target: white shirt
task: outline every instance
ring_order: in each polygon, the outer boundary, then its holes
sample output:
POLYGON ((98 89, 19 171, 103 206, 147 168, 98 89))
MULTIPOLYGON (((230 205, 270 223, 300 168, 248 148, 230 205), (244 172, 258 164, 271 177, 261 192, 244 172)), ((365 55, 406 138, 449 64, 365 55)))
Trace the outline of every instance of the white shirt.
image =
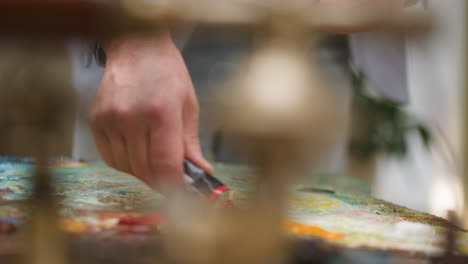
MULTIPOLYGON (((350 47, 354 64, 360 70, 365 74, 370 82, 378 92, 382 95, 398 102, 407 103, 409 99, 408 92, 408 86, 406 62, 405 36, 400 34, 392 34, 385 31, 374 31, 362 33, 351 34, 350 39, 350 47)), ((406 0, 406 6, 417 4, 421 0, 406 0)))

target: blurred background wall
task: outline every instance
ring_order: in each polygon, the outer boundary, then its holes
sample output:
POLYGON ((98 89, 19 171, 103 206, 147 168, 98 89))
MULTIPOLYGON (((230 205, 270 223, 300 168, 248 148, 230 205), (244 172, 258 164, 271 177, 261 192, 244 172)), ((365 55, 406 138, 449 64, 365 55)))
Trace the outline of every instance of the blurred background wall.
MULTIPOLYGON (((468 29, 464 28, 463 15, 465 0, 430 0, 427 5, 434 13, 436 20, 436 27, 434 32, 428 36, 417 39, 407 40, 407 62, 410 102, 407 107, 408 111, 429 125, 433 135, 433 143, 429 149, 425 148, 419 138, 410 138, 410 151, 408 156, 402 160, 385 157, 380 157, 378 161, 376 180, 373 191, 376 196, 416 209, 441 215, 445 215, 446 209, 453 209, 461 205, 461 194, 458 186, 461 173, 461 116, 462 82, 463 74, 462 70, 463 56, 462 52, 463 36, 468 29)), ((423 3, 419 3, 415 8, 423 8, 423 3)))

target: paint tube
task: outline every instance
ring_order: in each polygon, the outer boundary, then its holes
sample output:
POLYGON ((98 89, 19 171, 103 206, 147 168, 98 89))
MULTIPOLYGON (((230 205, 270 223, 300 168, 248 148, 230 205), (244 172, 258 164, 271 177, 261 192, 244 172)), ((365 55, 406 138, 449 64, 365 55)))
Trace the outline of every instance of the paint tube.
POLYGON ((211 175, 188 160, 184 160, 184 176, 185 180, 193 189, 196 192, 204 197, 217 202, 225 203, 229 203, 230 189, 229 187, 211 175))

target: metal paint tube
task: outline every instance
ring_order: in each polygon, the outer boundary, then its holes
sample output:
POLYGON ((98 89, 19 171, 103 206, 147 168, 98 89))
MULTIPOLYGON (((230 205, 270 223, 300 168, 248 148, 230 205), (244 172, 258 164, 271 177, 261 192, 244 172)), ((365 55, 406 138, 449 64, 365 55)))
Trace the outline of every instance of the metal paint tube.
POLYGON ((229 201, 230 188, 226 185, 211 175, 188 160, 184 160, 184 177, 186 182, 198 193, 207 198, 211 200, 220 201, 229 201))

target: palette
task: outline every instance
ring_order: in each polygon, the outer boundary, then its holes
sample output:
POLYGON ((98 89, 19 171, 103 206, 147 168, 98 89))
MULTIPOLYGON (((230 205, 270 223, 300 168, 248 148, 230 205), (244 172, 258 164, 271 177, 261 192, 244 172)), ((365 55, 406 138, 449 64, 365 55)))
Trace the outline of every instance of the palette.
MULTIPOLYGON (((285 223, 285 231, 293 236, 308 240, 319 240, 341 248, 366 249, 423 256, 436 255, 442 252, 445 231, 448 223, 443 219, 370 197, 370 185, 355 177, 347 175, 310 175, 304 177, 301 183, 291 186, 291 192, 289 208, 289 221, 285 223)), ((151 220, 162 221, 156 213, 164 209, 165 202, 164 197, 156 193, 133 177, 116 171, 99 162, 91 163, 67 160, 55 162, 53 171, 55 176, 56 195, 62 198, 61 225, 66 231, 75 235, 85 236, 90 235, 109 238, 131 233, 145 236, 157 232, 157 228, 149 230, 141 221, 151 220)), ((33 168, 30 160, 9 158, 0 158, 0 222, 19 226, 25 217, 25 201, 31 194, 31 175, 33 168)), ((255 171, 245 166, 222 164, 214 164, 216 177, 230 186, 234 192, 234 203, 240 207, 249 205, 249 197, 254 194, 257 181, 255 171)), ((468 233, 460 232, 458 244, 460 253, 468 255, 468 233)), ((0 237, 0 248, 2 247, 1 236, 7 236, 5 231, 0 237)))

